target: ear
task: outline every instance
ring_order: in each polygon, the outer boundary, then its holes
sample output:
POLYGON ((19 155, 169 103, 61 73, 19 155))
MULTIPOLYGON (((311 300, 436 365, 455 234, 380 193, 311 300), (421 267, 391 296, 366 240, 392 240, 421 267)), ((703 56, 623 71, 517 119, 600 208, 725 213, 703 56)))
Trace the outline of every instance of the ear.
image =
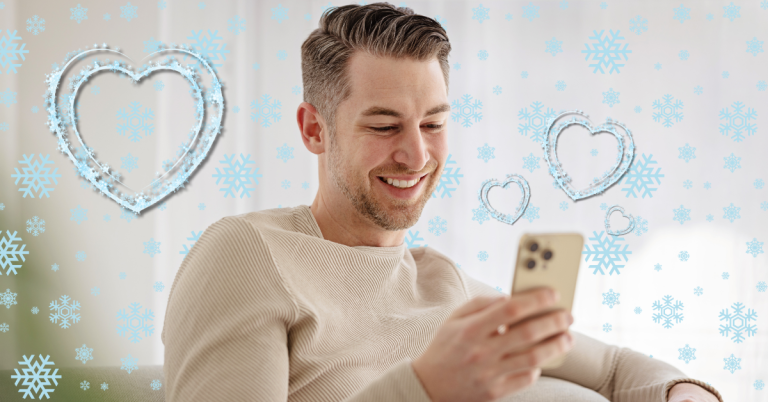
POLYGON ((314 154, 320 155, 326 151, 325 146, 327 143, 327 131, 325 122, 322 117, 313 105, 307 102, 303 102, 298 106, 297 113, 297 122, 301 133, 302 139, 307 149, 314 154))

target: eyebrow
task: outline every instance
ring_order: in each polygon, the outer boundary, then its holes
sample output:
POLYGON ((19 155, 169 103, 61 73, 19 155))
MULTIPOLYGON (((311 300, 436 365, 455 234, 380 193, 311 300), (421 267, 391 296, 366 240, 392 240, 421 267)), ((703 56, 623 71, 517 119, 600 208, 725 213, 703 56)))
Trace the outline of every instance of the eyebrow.
MULTIPOLYGON (((403 116, 401 113, 395 110, 383 107, 377 106, 373 106, 360 113, 364 117, 379 115, 390 116, 398 118, 402 118, 403 116)), ((427 117, 439 113, 449 111, 451 110, 451 106, 446 103, 439 105, 432 108, 427 111, 424 117, 427 117)))

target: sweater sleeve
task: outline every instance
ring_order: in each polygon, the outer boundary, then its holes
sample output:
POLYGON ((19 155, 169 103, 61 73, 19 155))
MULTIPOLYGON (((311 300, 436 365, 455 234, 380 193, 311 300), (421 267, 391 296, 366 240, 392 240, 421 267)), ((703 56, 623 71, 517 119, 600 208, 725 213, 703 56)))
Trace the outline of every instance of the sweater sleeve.
MULTIPOLYGON (((254 401, 287 401, 289 390, 289 360, 288 332, 299 316, 299 309, 295 298, 281 276, 279 268, 259 231, 248 222, 236 217, 225 217, 207 228, 182 262, 171 289, 161 338, 165 346, 164 367, 166 402, 189 402, 221 400, 254 401)), ((412 368, 410 359, 406 358, 345 400, 349 402, 386 402, 396 400, 431 402, 412 368)), ((328 400, 329 395, 318 395, 316 400, 328 400)))
MULTIPOLYGON (((668 390, 677 383, 684 382, 697 384, 710 392, 723 402, 722 397, 716 389, 702 381, 688 377, 684 373, 668 363, 644 355, 629 348, 608 344, 571 329, 574 340, 573 347, 560 367, 542 370, 541 375, 566 380, 593 390, 613 402, 668 402, 668 390)), ((497 296, 499 292, 484 283, 465 274, 461 274, 466 283, 469 299, 481 295, 497 296)))

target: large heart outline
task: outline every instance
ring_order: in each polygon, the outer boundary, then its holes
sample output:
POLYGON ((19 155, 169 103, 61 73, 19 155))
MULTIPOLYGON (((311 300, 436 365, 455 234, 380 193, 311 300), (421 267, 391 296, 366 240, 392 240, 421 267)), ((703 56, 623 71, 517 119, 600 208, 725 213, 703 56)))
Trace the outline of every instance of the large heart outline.
POLYGON ((523 176, 509 173, 504 181, 500 182, 494 178, 483 181, 478 197, 484 207, 491 216, 501 222, 512 225, 522 216, 530 200, 530 188, 528 183, 523 176), (516 183, 521 189, 523 195, 516 209, 514 214, 503 214, 499 212, 491 206, 487 195, 491 188, 498 186, 505 188, 512 183, 516 183))
POLYGON ((132 211, 136 214, 153 205, 182 186, 205 158, 221 128, 224 105, 220 82, 213 69, 202 55, 186 49, 172 47, 151 53, 147 58, 159 53, 170 51, 185 53, 197 59, 208 71, 212 78, 212 93, 208 94, 207 100, 213 104, 218 104, 218 113, 214 114, 201 139, 203 149, 188 156, 189 151, 201 147, 201 141, 196 142, 201 131, 205 113, 205 102, 206 98, 196 80, 196 72, 190 66, 182 67, 178 61, 167 58, 165 64, 149 62, 149 67, 144 66, 136 73, 127 69, 118 61, 102 65, 96 60, 73 78, 69 84, 70 90, 68 116, 77 139, 86 151, 90 159, 107 175, 106 180, 90 166, 85 158, 81 160, 75 157, 69 148, 69 141, 65 136, 63 121, 56 99, 57 89, 64 72, 72 62, 91 52, 100 51, 113 52, 131 59, 117 50, 108 49, 105 44, 100 48, 94 44, 94 48, 66 58, 67 62, 61 68, 55 67, 53 72, 45 77, 48 88, 45 96, 49 114, 48 125, 51 131, 57 135, 59 151, 66 154, 73 162, 82 176, 89 180, 95 188, 111 198, 123 207, 132 211), (75 99, 80 88, 93 74, 108 70, 113 73, 120 72, 128 76, 136 83, 156 71, 174 71, 182 75, 192 86, 197 102, 196 118, 198 123, 189 131, 190 143, 183 143, 183 152, 172 166, 163 174, 141 190, 152 185, 152 191, 165 187, 149 199, 141 192, 132 196, 122 193, 116 194, 110 190, 113 181, 121 183, 119 179, 119 173, 109 173, 109 165, 99 163, 83 141, 77 128, 75 113, 75 99), (161 179, 173 170, 181 161, 185 161, 175 178, 162 184, 161 179))
POLYGON ((559 185, 566 193, 574 201, 592 196, 601 193, 621 179, 630 166, 634 155, 634 141, 630 130, 623 124, 608 117, 605 124, 592 128, 588 120, 582 120, 574 117, 556 126, 554 132, 552 129, 555 123, 563 116, 574 113, 589 117, 579 109, 572 111, 561 111, 557 116, 549 119, 546 129, 546 139, 543 145, 545 160, 549 168, 550 173, 556 180, 559 185), (572 180, 563 169, 556 152, 557 138, 564 129, 573 124, 577 124, 584 127, 593 135, 604 132, 612 133, 618 142, 618 154, 615 162, 599 179, 595 179, 587 188, 579 190, 573 189, 570 184, 572 180), (623 133, 618 133, 614 126, 622 127, 623 133))
POLYGON ((627 215, 624 208, 618 205, 612 205, 606 212, 604 224, 605 224, 606 232, 610 235, 614 236, 618 236, 626 234, 630 232, 634 229, 635 224, 635 220, 632 214, 627 215), (625 228, 620 230, 614 231, 611 229, 610 220, 610 216, 613 212, 617 212, 617 211, 621 213, 623 217, 627 218, 629 221, 629 225, 625 228))

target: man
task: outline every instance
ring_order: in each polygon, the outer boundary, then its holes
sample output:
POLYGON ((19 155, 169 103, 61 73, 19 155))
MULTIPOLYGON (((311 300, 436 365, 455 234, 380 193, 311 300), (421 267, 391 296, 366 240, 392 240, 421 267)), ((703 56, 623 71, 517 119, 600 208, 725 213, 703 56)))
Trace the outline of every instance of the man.
MULTIPOLYGON (((408 249, 403 242, 407 229, 415 224, 438 183, 448 152, 448 54, 451 48, 445 32, 438 22, 384 2, 364 6, 350 5, 329 10, 321 16, 320 25, 301 46, 305 99, 297 109, 297 121, 306 148, 318 156, 320 188, 312 205, 267 210, 223 218, 207 228, 183 262, 172 287, 164 326, 166 397, 169 401, 245 400, 262 401, 415 401, 462 400, 456 394, 436 397, 445 386, 439 365, 421 364, 438 328, 460 307, 479 296, 498 296, 498 291, 462 273, 448 257, 429 247, 408 249)), ((717 390, 701 381, 689 378, 668 363, 570 331, 575 341, 562 367, 540 371, 541 377, 531 386, 502 398, 508 401, 670 401, 723 402, 717 390)))

